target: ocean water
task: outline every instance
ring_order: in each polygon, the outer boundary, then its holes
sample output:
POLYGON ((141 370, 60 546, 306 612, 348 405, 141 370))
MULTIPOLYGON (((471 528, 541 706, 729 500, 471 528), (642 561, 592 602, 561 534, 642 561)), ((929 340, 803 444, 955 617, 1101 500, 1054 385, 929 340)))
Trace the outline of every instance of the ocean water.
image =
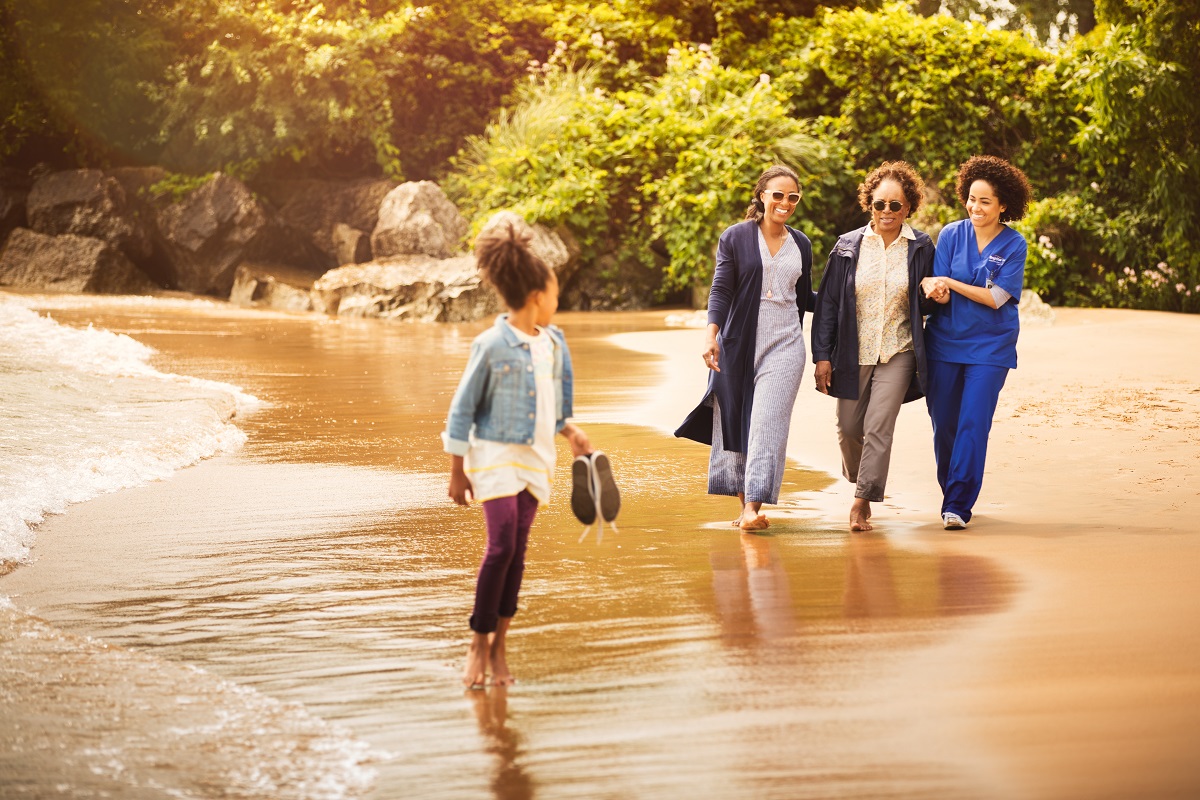
POLYGON ((259 400, 230 384, 161 372, 149 365, 155 351, 129 337, 90 327, 82 329, 60 325, 50 316, 37 313, 14 298, 0 297, 0 565, 27 560, 38 524, 49 514, 63 513, 68 506, 110 492, 158 480, 214 454, 240 447, 246 436, 232 421, 259 406, 259 400))

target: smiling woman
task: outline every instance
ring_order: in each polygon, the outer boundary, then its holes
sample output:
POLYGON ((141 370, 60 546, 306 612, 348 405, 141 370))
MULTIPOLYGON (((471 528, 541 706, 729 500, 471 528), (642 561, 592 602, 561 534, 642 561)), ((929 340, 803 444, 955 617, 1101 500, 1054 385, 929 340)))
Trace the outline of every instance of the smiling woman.
POLYGON ((705 397, 674 434, 711 445, 708 493, 738 497, 742 508, 732 524, 744 530, 763 530, 770 524, 760 512, 763 503, 777 503, 785 462, 788 427, 804 365, 803 316, 816 300, 811 288, 812 247, 806 235, 785 225, 801 198, 798 175, 785 165, 774 165, 760 175, 744 222, 728 227, 720 238, 708 312, 707 343, 702 355, 710 374, 705 397))

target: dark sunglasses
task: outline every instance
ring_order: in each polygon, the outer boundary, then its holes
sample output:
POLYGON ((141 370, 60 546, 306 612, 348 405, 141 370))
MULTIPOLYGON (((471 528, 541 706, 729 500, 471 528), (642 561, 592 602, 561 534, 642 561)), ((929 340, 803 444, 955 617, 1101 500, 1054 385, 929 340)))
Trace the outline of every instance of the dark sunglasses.
POLYGON ((774 190, 767 193, 774 202, 779 203, 783 202, 786 199, 789 204, 794 205, 801 199, 801 194, 795 192, 786 194, 782 191, 778 190, 774 190))
POLYGON ((883 211, 886 209, 894 212, 898 212, 902 209, 904 204, 902 202, 893 200, 893 201, 876 200, 872 203, 872 207, 877 211, 883 211))

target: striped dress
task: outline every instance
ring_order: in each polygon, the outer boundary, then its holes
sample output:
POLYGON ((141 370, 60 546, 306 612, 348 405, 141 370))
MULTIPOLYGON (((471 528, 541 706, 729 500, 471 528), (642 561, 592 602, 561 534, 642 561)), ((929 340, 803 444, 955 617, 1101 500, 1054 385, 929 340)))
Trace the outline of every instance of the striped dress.
MULTIPOLYGON (((747 502, 777 503, 786 461, 786 446, 791 417, 807 356, 797 309, 796 283, 804 270, 801 253, 792 236, 788 236, 775 256, 771 256, 765 239, 759 230, 759 248, 763 266, 763 283, 760 300, 755 355, 753 404, 746 453, 724 451, 719 408, 713 414, 713 443, 710 457, 708 490, 710 494, 735 496, 743 492, 747 502)), ((718 403, 714 394, 711 402, 718 403)))

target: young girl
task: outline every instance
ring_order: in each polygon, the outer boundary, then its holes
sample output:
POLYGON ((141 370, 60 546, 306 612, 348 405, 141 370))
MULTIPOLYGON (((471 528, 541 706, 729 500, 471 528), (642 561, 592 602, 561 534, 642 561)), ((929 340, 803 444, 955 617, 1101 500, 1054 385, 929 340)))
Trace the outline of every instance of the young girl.
POLYGON ((482 232, 475 243, 476 260, 483 277, 496 289, 510 310, 474 340, 467 365, 452 402, 442 442, 452 458, 449 495, 458 505, 469 505, 468 495, 482 502, 488 537, 487 550, 479 571, 470 628, 474 632, 463 677, 464 686, 475 690, 486 686, 489 669, 495 686, 515 683, 505 660, 505 636, 517 608, 529 531, 539 505, 548 502, 555 461, 554 433, 566 436, 576 457, 591 452, 585 432, 567 421, 572 415, 573 377, 570 355, 562 332, 549 324, 558 304, 558 284, 554 272, 530 250, 530 235, 508 223, 482 232))

